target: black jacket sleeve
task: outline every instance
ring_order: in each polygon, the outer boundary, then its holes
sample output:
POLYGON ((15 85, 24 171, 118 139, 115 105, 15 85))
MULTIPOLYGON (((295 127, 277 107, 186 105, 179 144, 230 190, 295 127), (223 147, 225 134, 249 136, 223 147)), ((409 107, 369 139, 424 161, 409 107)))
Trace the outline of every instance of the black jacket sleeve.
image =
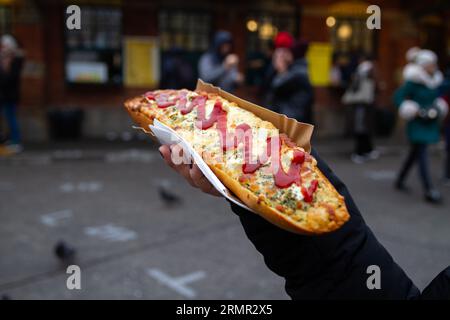
POLYGON ((19 101, 20 89, 20 78, 23 65, 23 57, 17 57, 13 59, 10 69, 8 71, 0 70, 0 100, 10 103, 16 103, 19 101))
POLYGON ((450 300, 450 267, 448 267, 445 269, 433 279, 429 285, 423 290, 421 297, 422 300, 430 300, 445 299, 450 300))
POLYGON ((238 215, 248 237, 257 249, 263 256, 266 264, 272 271, 285 279, 285 290, 292 299, 411 299, 418 298, 420 292, 404 272, 396 263, 367 226, 345 185, 337 178, 331 170, 320 158, 317 153, 313 151, 313 155, 317 159, 319 168, 335 187, 340 194, 344 196, 351 218, 343 227, 333 233, 319 236, 303 236, 285 231, 271 224, 257 215, 232 204, 232 210, 238 215), (380 271, 381 289, 369 289, 367 285, 368 279, 373 274, 366 269, 372 265, 378 266, 380 271))

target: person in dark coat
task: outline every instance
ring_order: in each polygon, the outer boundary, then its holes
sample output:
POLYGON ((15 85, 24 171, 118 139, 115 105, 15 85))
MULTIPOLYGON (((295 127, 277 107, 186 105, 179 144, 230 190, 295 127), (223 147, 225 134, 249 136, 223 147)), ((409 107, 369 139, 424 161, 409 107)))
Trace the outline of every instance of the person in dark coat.
POLYGON ((10 35, 3 35, 0 40, 0 114, 4 114, 8 126, 10 143, 8 147, 13 152, 18 152, 22 150, 19 126, 17 119, 17 105, 19 101, 20 91, 20 78, 23 62, 23 56, 18 47, 17 41, 10 35))
POLYGON ((222 89, 229 92, 233 92, 236 88, 243 80, 243 75, 238 70, 239 59, 237 55, 232 52, 232 37, 230 33, 226 31, 218 31, 215 35, 210 50, 203 54, 198 64, 199 77, 203 80, 221 88, 222 89))
MULTIPOLYGON (((285 290, 293 300, 304 299, 450 299, 450 266, 442 272, 421 292, 378 240, 367 225, 344 183, 332 171, 316 151, 312 149, 312 155, 317 159, 318 167, 341 195, 343 195, 351 218, 343 227, 332 233, 319 236, 304 236, 286 231, 268 222, 258 215, 231 203, 232 211, 237 214, 248 238, 262 255, 269 269, 285 279, 285 290), (374 286, 370 278, 374 268, 380 270, 380 283, 374 286)), ((171 147, 174 154, 180 154, 180 146, 164 146, 159 149, 167 164, 187 179, 189 183, 207 193, 214 195, 220 195, 203 175, 197 165, 182 164, 176 165, 171 161, 171 147)))
MULTIPOLYGON (((445 186, 450 186, 450 117, 448 113, 443 125, 445 142, 446 146, 445 145, 446 153, 444 163, 444 174, 443 181, 445 186)), ((448 68, 446 72, 444 81, 441 86, 439 92, 440 90, 440 95, 447 103, 447 105, 450 104, 450 68, 448 68)))
POLYGON ((195 87, 196 80, 194 75, 194 71, 190 63, 186 58, 186 52, 182 48, 174 47, 166 54, 162 64, 161 76, 160 85, 160 89, 186 89, 193 90, 195 87))
POLYGON ((305 54, 307 50, 307 44, 303 42, 297 42, 290 49, 286 48, 277 48, 274 53, 273 60, 273 66, 275 74, 271 82, 268 103, 270 109, 302 122, 309 123, 313 123, 312 107, 314 100, 314 95, 312 86, 309 79, 307 63, 305 58, 305 54))

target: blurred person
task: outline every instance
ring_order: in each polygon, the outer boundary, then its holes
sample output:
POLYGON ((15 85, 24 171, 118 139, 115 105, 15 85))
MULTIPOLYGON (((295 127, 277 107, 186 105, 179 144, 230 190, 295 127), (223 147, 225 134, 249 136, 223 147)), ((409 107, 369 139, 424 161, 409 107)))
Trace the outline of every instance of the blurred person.
POLYGON ((9 138, 8 149, 12 152, 18 152, 22 151, 21 139, 19 125, 17 119, 17 106, 19 101, 20 91, 20 77, 23 64, 23 54, 19 47, 15 38, 10 35, 3 35, 0 39, 0 114, 4 114, 9 130, 9 138))
POLYGON ((313 88, 310 82, 309 77, 307 64, 305 56, 308 46, 307 42, 300 41, 292 44, 291 48, 280 47, 275 50, 273 57, 273 67, 275 71, 269 90, 270 94, 268 104, 271 109, 277 112, 284 114, 301 122, 309 123, 313 123, 312 107, 314 100, 314 95, 313 88))
MULTIPOLYGON (((444 186, 450 186, 450 117, 447 113, 447 116, 444 122, 444 133, 445 141, 446 147, 445 145, 446 153, 444 163, 444 186)), ((450 68, 448 68, 443 82, 440 88, 440 94, 447 103, 447 106, 450 102, 450 68)))
POLYGON ((218 31, 215 35, 210 50, 203 54, 200 59, 198 68, 200 78, 203 80, 221 88, 226 91, 232 92, 236 89, 237 85, 243 82, 243 75, 238 70, 239 59, 237 55, 233 53, 233 42, 232 35, 226 31, 218 31))
POLYGON ((294 43, 294 39, 290 33, 285 31, 279 31, 275 37, 272 42, 272 48, 268 65, 265 72, 261 87, 261 94, 263 98, 263 102, 268 109, 276 111, 276 107, 272 105, 272 93, 271 88, 272 82, 277 73, 276 69, 274 67, 274 56, 275 52, 279 52, 285 50, 290 50, 294 43))
POLYGON ((440 78, 436 75, 437 71, 437 57, 435 53, 429 50, 421 50, 417 55, 415 59, 416 67, 410 69, 406 76, 404 84, 396 91, 394 98, 395 103, 398 107, 400 116, 407 121, 406 131, 410 144, 410 151, 401 168, 396 181, 395 186, 398 190, 407 190, 405 183, 406 178, 414 163, 418 162, 421 181, 424 192, 424 197, 426 201, 433 203, 437 203, 441 202, 441 193, 433 187, 430 176, 428 160, 428 153, 427 149, 428 145, 438 142, 440 137, 440 122, 446 115, 448 111, 448 106, 444 99, 439 97, 438 87, 441 83, 436 80, 440 78))
MULTIPOLYGON (((441 272, 421 293, 411 280, 378 240, 367 225, 344 183, 338 178, 313 148, 311 153, 316 158, 318 167, 344 198, 351 217, 344 226, 335 232, 319 236, 308 236, 288 232, 270 223, 258 215, 230 202, 231 209, 238 217, 248 238, 263 256, 265 263, 270 270, 285 279, 285 290, 292 300, 308 299, 450 299, 450 266, 441 272), (375 265, 381 269, 382 285, 378 290, 370 290, 368 286, 369 276, 368 267, 375 265)), ((171 154, 182 155, 181 147, 177 145, 159 147, 161 155, 169 166, 182 176, 193 186, 211 195, 220 196, 219 192, 209 183, 196 164, 176 164, 172 161, 171 154)))
POLYGON ((404 67, 402 73, 403 79, 404 81, 407 77, 408 79, 408 74, 410 71, 410 69, 413 69, 418 67, 415 61, 417 56, 421 49, 418 47, 411 47, 411 48, 407 50, 405 56, 407 64, 404 67))
POLYGON ((160 86, 161 89, 181 89, 185 88, 191 90, 193 90, 195 86, 195 80, 194 71, 190 63, 186 58, 186 52, 182 48, 174 47, 167 54, 162 64, 162 68, 160 86))
POLYGON ((342 65, 342 60, 340 55, 336 53, 333 53, 332 58, 332 65, 330 69, 330 75, 329 73, 330 82, 330 86, 333 88, 341 88, 343 85, 343 77, 341 69, 342 65))
POLYGON ((264 52, 265 56, 265 64, 264 69, 261 75, 260 83, 259 88, 259 96, 263 102, 265 104, 267 97, 267 93, 269 89, 274 72, 273 68, 272 61, 273 54, 275 50, 275 45, 274 41, 270 41, 267 48, 264 52))
POLYGON ((370 159, 376 159, 379 155, 373 146, 372 130, 373 124, 373 116, 375 97, 376 83, 374 77, 374 63, 367 58, 363 58, 357 67, 350 84, 342 97, 342 103, 352 108, 353 122, 353 128, 352 129, 355 142, 354 151, 351 158, 354 163, 360 164, 370 159))
POLYGON ((256 88, 259 96, 263 96, 266 88, 266 75, 271 67, 271 63, 273 54, 274 47, 272 42, 269 42, 268 46, 266 47, 261 44, 258 45, 258 49, 249 53, 247 56, 246 80, 246 84, 257 87, 256 88))
POLYGON ((422 50, 418 47, 412 47, 407 51, 406 56, 407 63, 403 69, 402 73, 404 82, 409 80, 412 78, 420 80, 422 82, 426 83, 430 86, 434 88, 440 86, 444 79, 441 71, 437 69, 431 74, 422 72, 423 68, 420 64, 416 63, 420 53, 428 51, 430 50, 422 50))

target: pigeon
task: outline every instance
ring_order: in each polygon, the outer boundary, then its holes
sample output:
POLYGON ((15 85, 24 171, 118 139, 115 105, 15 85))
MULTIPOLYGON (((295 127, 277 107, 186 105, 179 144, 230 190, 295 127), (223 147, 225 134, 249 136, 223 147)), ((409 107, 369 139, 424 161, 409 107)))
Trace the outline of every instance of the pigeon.
POLYGON ((68 262, 66 263, 72 262, 74 258, 76 253, 76 249, 66 243, 65 241, 61 240, 55 245, 54 250, 54 252, 57 257, 63 262, 68 262))
POLYGON ((169 181, 165 180, 163 180, 158 186, 158 192, 161 199, 166 205, 176 205, 180 203, 181 203, 182 199, 177 195, 170 190, 170 185, 169 181))

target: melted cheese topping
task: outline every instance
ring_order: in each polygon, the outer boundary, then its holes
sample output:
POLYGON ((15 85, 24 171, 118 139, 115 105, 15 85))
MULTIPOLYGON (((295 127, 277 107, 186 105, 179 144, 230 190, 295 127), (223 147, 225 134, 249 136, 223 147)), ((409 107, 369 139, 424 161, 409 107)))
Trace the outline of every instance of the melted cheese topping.
MULTIPOLYGON (((303 210, 310 205, 302 201, 304 198, 301 187, 294 183, 287 188, 279 188, 275 186, 273 173, 270 169, 272 157, 260 168, 254 174, 244 175, 242 171, 242 166, 244 162, 244 145, 241 141, 237 147, 226 151, 221 150, 220 134, 217 128, 217 123, 205 130, 199 129, 195 124, 197 120, 198 112, 196 107, 188 114, 182 116, 176 105, 165 108, 158 108, 155 101, 149 101, 149 105, 156 118, 177 131, 183 138, 189 142, 209 165, 219 165, 221 169, 234 179, 239 181, 243 187, 247 188, 257 195, 264 195, 264 201, 273 207, 282 206, 282 211, 288 214, 304 214, 303 210)), ((240 124, 248 124, 252 129, 252 162, 265 152, 268 137, 280 135, 278 131, 272 124, 257 117, 252 113, 240 108, 236 104, 218 97, 206 100, 205 114, 208 119, 218 98, 222 101, 223 110, 227 111, 227 131, 232 134, 240 124)), ((307 154, 308 160, 303 163, 301 171, 302 181, 302 186, 308 188, 312 180, 319 178, 313 169, 316 163, 314 159, 307 154)), ((299 147, 290 147, 283 144, 281 150, 281 162, 285 171, 289 168, 293 155, 294 149, 303 150, 299 147)), ((191 102, 198 94, 195 92, 187 92, 187 107, 191 102)))

